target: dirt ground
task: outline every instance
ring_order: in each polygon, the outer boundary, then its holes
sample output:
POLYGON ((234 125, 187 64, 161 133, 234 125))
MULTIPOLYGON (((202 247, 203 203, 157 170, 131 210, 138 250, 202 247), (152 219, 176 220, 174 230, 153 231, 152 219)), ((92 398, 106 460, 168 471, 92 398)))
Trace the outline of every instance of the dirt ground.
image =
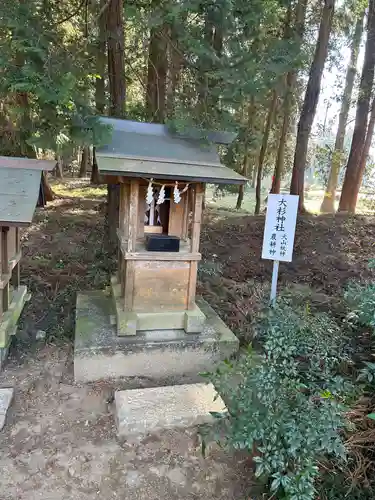
MULTIPOLYGON (((113 414, 113 385, 102 383, 78 386, 73 384, 72 347, 75 296, 77 291, 105 287, 115 266, 114 258, 106 250, 104 234, 103 192, 78 183, 69 185, 69 194, 57 199, 45 209, 37 211, 34 224, 23 234, 22 280, 30 289, 32 296, 23 313, 16 344, 12 348, 10 359, 0 377, 0 387, 15 387, 15 397, 4 429, 0 436, 0 500, 82 500, 98 498, 102 500, 203 499, 251 499, 251 472, 240 457, 234 457, 218 449, 212 449, 207 459, 202 458, 194 432, 165 432, 137 443, 122 443, 117 440, 113 414), (34 341, 43 331, 46 335, 46 341, 34 341)), ((271 264, 260 259, 264 217, 239 216, 212 210, 206 213, 202 241, 203 262, 200 268, 199 290, 242 339, 248 338, 252 315, 269 291, 271 264)), ((350 279, 366 279, 369 274, 367 260, 374 254, 375 236, 375 218, 361 216, 348 218, 326 216, 322 217, 304 217, 298 221, 294 261, 280 267, 280 287, 293 283, 308 286, 328 301, 339 295, 350 279)))
MULTIPOLYGON (((263 238, 264 216, 247 216, 237 217, 230 213, 225 218, 221 211, 212 211, 206 214, 206 224, 203 230, 201 244, 203 259, 200 275, 200 283, 199 290, 239 337, 244 340, 251 340, 251 321, 254 314, 269 296, 273 262, 261 259, 261 251, 263 238)), ((340 307, 339 301, 350 281, 364 281, 375 274, 368 268, 369 260, 375 256, 375 216, 346 216, 338 214, 317 216, 309 215, 298 218, 297 224, 293 259, 292 263, 280 263, 279 274, 279 288, 292 287, 310 301, 318 303, 320 309, 331 311, 340 307)))
POLYGON ((116 437, 116 430, 113 415, 113 387, 103 383, 81 386, 74 385, 72 374, 72 352, 70 346, 61 347, 46 345, 23 360, 12 359, 0 377, 0 387, 15 387, 15 397, 9 412, 5 429, 0 434, 0 500, 92 500, 96 498, 103 500, 216 499, 249 499, 249 482, 245 479, 249 474, 243 463, 215 447, 206 458, 202 457, 198 441, 193 431, 170 431, 151 436, 140 442, 119 442, 116 437))

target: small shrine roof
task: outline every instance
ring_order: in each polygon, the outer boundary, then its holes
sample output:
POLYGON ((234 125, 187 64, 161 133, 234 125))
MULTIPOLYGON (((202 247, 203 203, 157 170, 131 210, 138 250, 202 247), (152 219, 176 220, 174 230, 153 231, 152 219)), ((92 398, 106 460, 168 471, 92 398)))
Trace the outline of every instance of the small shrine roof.
POLYGON ((31 223, 38 197, 42 170, 50 170, 56 165, 54 161, 28 159, 29 158, 20 158, 6 157, 0 156, 0 225, 13 226, 24 226, 31 223))
POLYGON ((164 179, 195 181, 214 183, 243 184, 247 179, 221 164, 217 149, 216 144, 230 144, 236 138, 234 134, 223 132, 201 132, 195 129, 191 129, 186 133, 171 133, 167 126, 159 124, 142 123, 119 119, 107 118, 101 118, 101 122, 113 128, 111 142, 107 145, 96 150, 97 161, 100 172, 116 175, 134 177, 150 177, 164 179))

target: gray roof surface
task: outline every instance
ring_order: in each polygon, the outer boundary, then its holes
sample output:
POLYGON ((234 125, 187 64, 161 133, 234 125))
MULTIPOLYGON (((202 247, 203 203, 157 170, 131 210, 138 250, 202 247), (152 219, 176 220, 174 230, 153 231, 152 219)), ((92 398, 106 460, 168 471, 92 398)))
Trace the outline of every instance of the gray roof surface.
MULTIPOLYGON (((102 123, 107 124, 113 127, 111 143, 96 150, 98 165, 100 171, 119 175, 139 177, 151 175, 155 178, 173 178, 177 180, 190 180, 219 183, 245 183, 246 179, 230 169, 222 165, 215 145, 202 138, 196 139, 187 138, 180 135, 171 134, 165 125, 134 122, 120 119, 102 118, 102 123)), ((224 143, 225 135, 228 144, 231 134, 215 132, 212 134, 217 134, 216 142, 224 143)))
POLYGON ((30 223, 34 213, 39 193, 39 189, 41 176, 41 170, 33 170, 30 168, 16 168, 12 167, 6 168, 0 167, 0 224, 5 225, 17 225, 22 226, 30 223))
POLYGON ((181 163, 220 165, 219 156, 214 146, 208 144, 200 146, 198 142, 169 136, 157 136, 128 132, 119 131, 114 129, 112 133, 112 140, 110 144, 101 148, 96 152, 99 157, 125 158, 146 159, 160 161, 171 161, 181 163))
POLYGON ((179 180, 182 181, 193 181, 217 184, 242 184, 248 180, 236 172, 226 167, 218 165, 216 166, 203 166, 184 163, 157 162, 116 158, 98 158, 99 170, 109 174, 130 177, 179 180))
POLYGON ((0 156, 0 168, 19 168, 44 171, 51 171, 55 167, 56 161, 46 160, 33 159, 22 157, 16 157, 0 156))

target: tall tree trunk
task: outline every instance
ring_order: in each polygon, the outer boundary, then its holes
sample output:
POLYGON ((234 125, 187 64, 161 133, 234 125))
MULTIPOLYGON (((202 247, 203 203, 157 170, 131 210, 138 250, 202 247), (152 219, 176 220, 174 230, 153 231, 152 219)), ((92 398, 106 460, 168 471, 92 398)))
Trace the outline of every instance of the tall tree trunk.
MULTIPOLYGON (((208 108, 209 80, 208 74, 211 64, 211 59, 204 52, 199 60, 200 66, 199 76, 198 93, 198 103, 199 113, 202 118, 202 122, 205 123, 207 116, 209 112, 208 108)), ((208 47, 205 49, 209 50, 210 47, 212 47, 214 28, 211 18, 210 12, 206 11, 204 15, 204 39, 205 43, 208 47)))
POLYGON ((244 196, 244 185, 242 184, 240 184, 238 188, 238 194, 236 202, 236 209, 239 210, 241 209, 244 196))
POLYGON ((166 118, 166 102, 167 82, 168 60, 168 35, 169 27, 165 23, 160 26, 152 27, 150 31, 147 84, 146 99, 146 108, 150 120, 159 123, 164 123, 166 118))
POLYGON ((254 189, 256 185, 257 173, 257 169, 255 164, 254 163, 252 169, 252 173, 251 188, 253 188, 254 189))
MULTIPOLYGON (((285 94, 282 107, 282 113, 283 119, 276 158, 275 169, 270 192, 275 194, 280 193, 281 181, 283 173, 285 157, 285 151, 294 101, 294 94, 297 78, 297 71, 293 69, 286 74, 285 94)), ((286 21, 285 38, 292 40, 301 46, 304 34, 305 26, 305 21, 307 6, 307 0, 298 0, 294 14, 294 26, 290 29, 291 17, 291 3, 289 7, 286 21)))
POLYGON ((200 68, 198 105, 202 119, 202 123, 206 126, 210 126, 209 124, 217 118, 221 82, 216 70, 220 68, 223 49, 224 31, 224 24, 223 19, 226 14, 223 8, 223 4, 217 4, 217 8, 215 14, 211 5, 207 4, 205 8, 204 41, 205 41, 207 54, 202 54, 200 61, 200 68))
POLYGON ((328 45, 332 24, 335 0, 324 0, 324 6, 322 12, 320 27, 313 61, 310 69, 308 82, 303 105, 298 126, 297 138, 295 151, 290 193, 295 195, 299 195, 299 210, 304 212, 304 178, 308 146, 309 139, 313 122, 315 115, 321 87, 321 80, 324 67, 328 52, 328 45))
MULTIPOLYGON (((239 185, 238 195, 236 203, 236 209, 241 209, 244 196, 245 187, 244 183, 239 185)), ((250 156, 248 150, 246 150, 245 153, 243 161, 242 175, 247 178, 248 173, 248 169, 250 160, 250 156)))
POLYGON ((283 122, 280 135, 276 161, 274 174, 272 179, 272 183, 270 192, 274 194, 280 193, 281 185, 281 181, 283 173, 285 156, 285 151, 289 127, 290 115, 289 111, 284 110, 283 122))
POLYGON ((280 193, 282 176, 284 167, 286 145, 290 122, 292 107, 292 94, 295 84, 296 76, 296 72, 288 72, 286 79, 287 85, 287 93, 284 99, 283 106, 283 121, 279 141, 277 153, 274 173, 270 192, 274 194, 280 193))
POLYGON ((344 143, 347 123, 351 103, 352 95, 357 68, 358 55, 363 31, 363 23, 364 13, 362 13, 357 21, 352 41, 351 52, 351 56, 347 70, 344 90, 339 117, 339 121, 336 136, 334 150, 331 160, 329 176, 321 208, 321 212, 326 213, 333 213, 335 210, 335 204, 336 192, 344 147, 344 143))
POLYGON ((261 201, 261 186, 264 160, 266 155, 267 148, 269 136, 273 120, 277 102, 277 95, 276 91, 273 91, 273 95, 268 113, 261 146, 258 162, 257 174, 256 185, 256 196, 255 215, 258 215, 260 213, 261 201))
MULTIPOLYGON (((100 0, 99 3, 100 8, 99 25, 99 31, 96 46, 96 71, 100 78, 97 78, 95 82, 95 104, 97 115, 104 115, 106 106, 105 83, 106 58, 107 42, 107 24, 106 20, 107 16, 106 7, 106 0, 100 0)), ((100 184, 100 179, 99 170, 96 157, 95 148, 94 146, 93 150, 91 172, 90 182, 93 184, 100 184)))
POLYGON ((123 13, 123 0, 110 0, 107 10, 107 36, 108 58, 108 73, 110 101, 110 115, 119 118, 123 117, 125 112, 126 93, 125 80, 124 53, 124 36, 123 13))
POLYGON ((339 211, 355 212, 356 205, 363 174, 361 171, 361 159, 363 155, 366 137, 371 95, 374 78, 375 56, 375 0, 369 0, 369 6, 367 32, 367 37, 365 49, 364 63, 362 73, 357 104, 356 118, 350 153, 349 155, 339 206, 339 211))
POLYGON ((56 178, 61 179, 63 178, 63 161, 61 155, 57 155, 56 158, 56 164, 54 169, 54 173, 56 178))
MULTIPOLYGON (((249 148, 249 135, 251 131, 254 119, 256 115, 256 110, 255 101, 254 97, 252 97, 248 106, 247 107, 247 117, 244 147, 245 148, 242 167, 241 172, 242 175, 247 178, 249 174, 250 155, 249 148)), ((239 187, 238 195, 236 203, 236 209, 241 209, 242 204, 244 195, 245 185, 241 184, 239 187)))
MULTIPOLYGON (((108 62, 108 72, 110 103, 110 115, 119 118, 124 117, 125 109, 126 90, 125 83, 124 50, 123 0, 110 0, 107 10, 107 40, 108 62)), ((119 201, 119 186, 116 184, 107 184, 107 211, 108 241, 109 245, 113 248, 117 246, 117 236, 119 201)))
POLYGON ((47 172, 42 172, 41 176, 41 180, 38 200, 37 205, 38 207, 42 207, 48 202, 53 201, 54 197, 54 194, 50 185, 48 181, 47 172))
POLYGON ((90 161, 90 150, 88 146, 84 146, 82 150, 81 160, 80 164, 79 177, 82 178, 87 176, 87 172, 90 161))
POLYGON ((101 181, 98 167, 97 160, 95 152, 95 148, 93 148, 92 168, 91 169, 90 183, 95 185, 100 184, 101 181))
POLYGON ((168 116, 172 117, 174 113, 176 98, 176 94, 181 77, 181 73, 183 65, 183 59, 179 48, 177 26, 172 25, 171 29, 170 42, 168 45, 169 60, 170 60, 168 77, 167 92, 167 108, 168 116))
POLYGON ((105 111, 106 100, 105 91, 105 81, 106 59, 107 61, 106 52, 107 37, 106 28, 106 19, 107 15, 106 8, 106 0, 99 0, 100 14, 98 22, 99 26, 98 38, 95 45, 95 51, 96 71, 98 76, 95 81, 95 105, 97 114, 103 115, 105 111))
POLYGON ((360 165, 360 175, 358 183, 360 188, 362 184, 363 177, 366 167, 367 159, 368 159, 372 141, 374 133, 375 119, 375 96, 372 101, 371 112, 369 122, 366 135, 365 142, 361 158, 360 165))

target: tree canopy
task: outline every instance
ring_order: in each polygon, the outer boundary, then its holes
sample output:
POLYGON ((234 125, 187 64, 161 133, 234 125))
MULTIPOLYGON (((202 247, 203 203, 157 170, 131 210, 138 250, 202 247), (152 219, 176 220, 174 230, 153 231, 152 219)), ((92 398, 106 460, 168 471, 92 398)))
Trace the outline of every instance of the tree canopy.
MULTIPOLYGON (((210 0, 71 0, 61 3, 50 0, 4 0, 0 14, 0 118, 2 154, 31 155, 49 154, 59 157, 67 151, 98 145, 107 138, 107 130, 99 126, 96 116, 100 114, 120 115, 131 119, 161 122, 178 129, 194 126, 235 131, 238 139, 222 155, 224 163, 258 182, 257 211, 260 205, 259 195, 263 176, 274 174, 272 192, 278 192, 292 176, 291 192, 303 197, 305 172, 308 165, 323 71, 341 67, 341 52, 349 45, 353 54, 348 67, 339 70, 349 75, 349 83, 342 95, 334 98, 346 103, 344 109, 347 116, 358 93, 355 77, 359 44, 361 40, 363 12, 367 7, 366 34, 371 27, 372 4, 368 5, 364 0, 345 0, 334 7, 334 0, 210 0)), ((347 118, 341 120, 339 137, 345 136, 347 118)), ((340 166, 346 164, 338 143, 336 158, 341 157, 340 166)), ((349 169, 357 168, 355 155, 349 169)), ((336 180, 337 161, 334 165, 334 185, 336 180)), ((238 207, 244 194, 239 193, 238 207)), ((89 158, 86 150, 84 163, 89 158)))

